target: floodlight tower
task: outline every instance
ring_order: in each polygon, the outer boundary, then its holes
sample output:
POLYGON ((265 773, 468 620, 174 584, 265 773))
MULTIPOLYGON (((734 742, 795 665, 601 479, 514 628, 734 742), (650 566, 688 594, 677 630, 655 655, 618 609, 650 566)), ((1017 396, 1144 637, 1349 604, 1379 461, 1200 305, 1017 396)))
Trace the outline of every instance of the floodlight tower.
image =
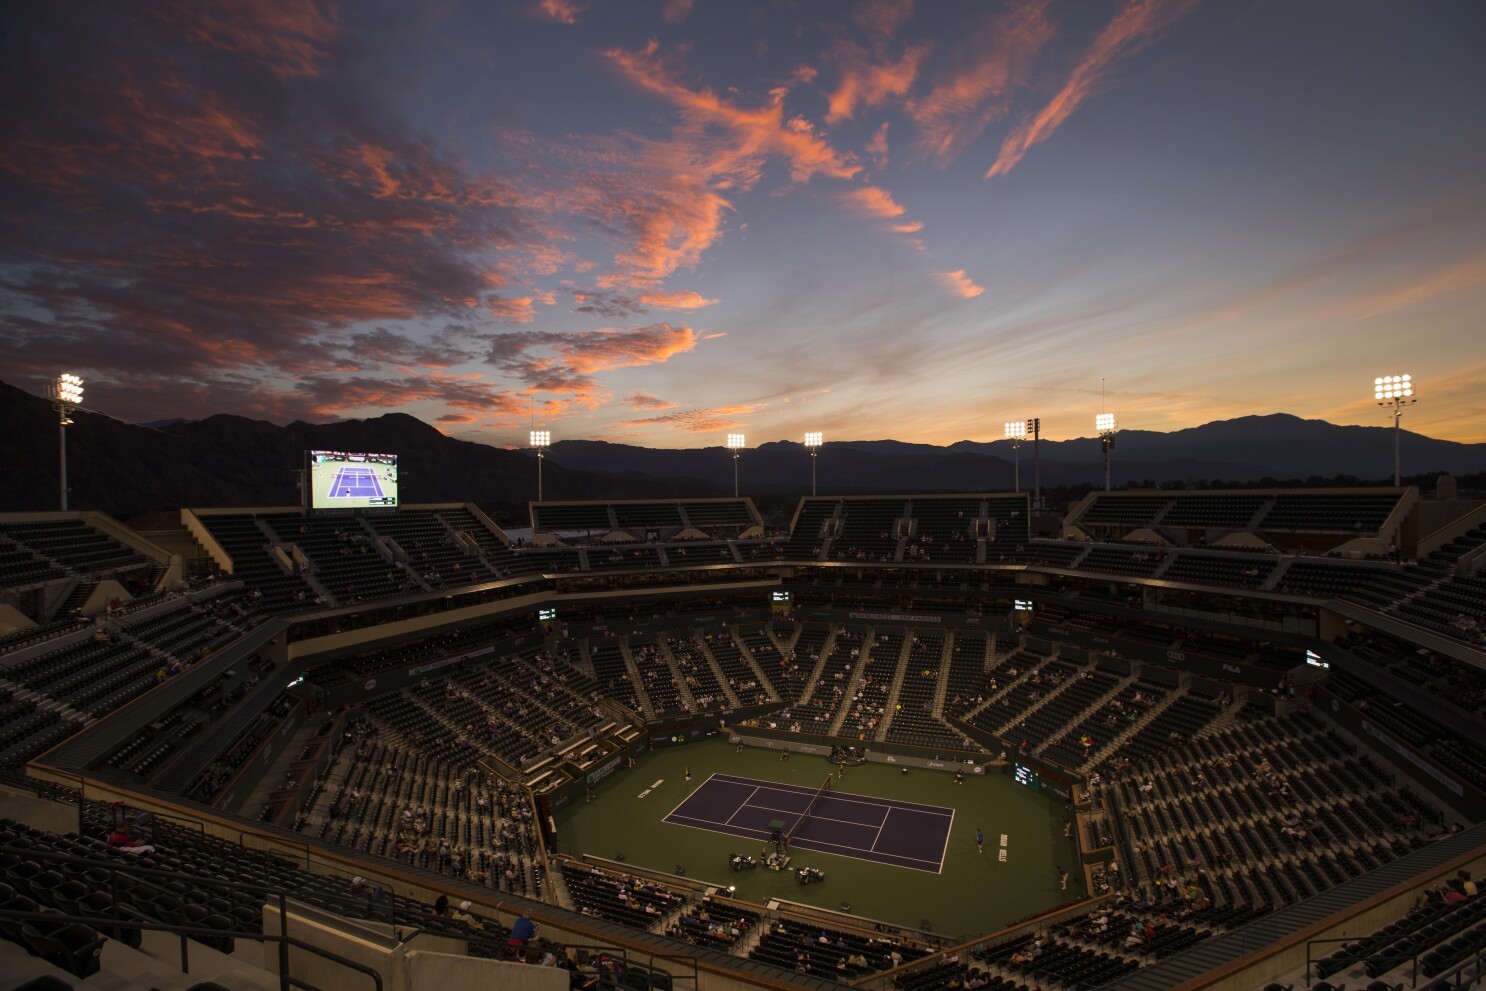
POLYGON ((60 510, 64 512, 68 511, 68 492, 66 450, 66 427, 73 423, 70 414, 77 407, 81 405, 83 394, 83 379, 74 374, 62 373, 51 383, 50 396, 54 402, 54 407, 59 415, 59 474, 60 510))
POLYGON ((1026 437, 1028 421, 1016 421, 1014 422, 1005 422, 1005 437, 1011 439, 1014 453, 1014 466, 1015 492, 1020 493, 1019 472, 1019 451, 1022 440, 1026 437))
POLYGON ((1110 451, 1115 445, 1116 424, 1114 413, 1098 413, 1096 417, 1096 428, 1098 432, 1104 457, 1104 490, 1109 492, 1111 488, 1110 451))
POLYGON ((738 462, 741 450, 745 447, 745 435, 741 433, 728 433, 727 438, 727 446, 732 453, 735 481, 735 498, 739 496, 738 475, 738 462))
POLYGON ((1394 487, 1401 486, 1401 425, 1402 407, 1418 402, 1414 395, 1414 387, 1410 374, 1375 377, 1375 399, 1380 406, 1392 406, 1395 431, 1394 474, 1394 487))
POLYGON ((1025 429, 1031 432, 1034 443, 1034 496, 1032 508, 1040 511, 1042 506, 1040 491, 1040 418, 1033 417, 1025 421, 1025 429))
POLYGON ((542 480, 542 467, 545 451, 551 444, 551 432, 547 430, 531 430, 530 435, 530 446, 535 449, 538 463, 538 502, 542 501, 543 497, 542 480))
POLYGON ((823 444, 823 433, 819 431, 806 431, 804 444, 811 456, 812 480, 812 496, 816 496, 816 461, 819 449, 823 444))

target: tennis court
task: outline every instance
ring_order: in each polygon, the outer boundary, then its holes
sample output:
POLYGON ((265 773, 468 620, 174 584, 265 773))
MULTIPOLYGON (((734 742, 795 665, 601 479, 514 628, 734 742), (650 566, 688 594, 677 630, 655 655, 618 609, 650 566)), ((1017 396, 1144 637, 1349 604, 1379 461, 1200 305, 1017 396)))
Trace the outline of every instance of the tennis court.
POLYGON ((330 486, 329 498, 362 498, 379 499, 385 497, 374 468, 368 467, 346 467, 338 470, 330 486))
POLYGON ((770 840, 769 822, 783 820, 791 848, 823 852, 932 873, 941 873, 954 815, 954 809, 721 774, 712 774, 662 821, 762 841, 770 840))

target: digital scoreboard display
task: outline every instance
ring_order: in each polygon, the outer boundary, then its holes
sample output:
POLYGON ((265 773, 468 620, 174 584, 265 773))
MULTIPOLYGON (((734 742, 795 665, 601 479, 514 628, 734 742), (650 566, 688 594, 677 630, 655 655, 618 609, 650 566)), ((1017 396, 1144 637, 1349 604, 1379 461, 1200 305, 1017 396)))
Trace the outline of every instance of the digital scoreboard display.
POLYGON ((311 493, 311 508, 316 511, 379 508, 395 508, 398 503, 398 460, 396 454, 353 453, 334 451, 315 450, 308 452, 309 482, 311 493))
POLYGON ((1325 669, 1330 667, 1329 663, 1317 653, 1311 649, 1305 649, 1305 663, 1310 666, 1325 669))
POLYGON ((1019 764, 1014 764, 1014 777, 1016 782, 1035 791, 1041 792, 1040 774, 1029 767, 1019 764))
POLYGON ((776 603, 787 603, 791 601, 791 593, 788 591, 772 591, 772 601, 776 603))
POLYGON ((1014 611, 1023 612, 1033 612, 1033 604, 1032 600, 1025 600, 1017 599, 1013 601, 1013 607, 1014 611))
POLYGON ((545 607, 538 610, 538 619, 543 622, 554 621, 557 619, 557 609, 549 607, 545 607))

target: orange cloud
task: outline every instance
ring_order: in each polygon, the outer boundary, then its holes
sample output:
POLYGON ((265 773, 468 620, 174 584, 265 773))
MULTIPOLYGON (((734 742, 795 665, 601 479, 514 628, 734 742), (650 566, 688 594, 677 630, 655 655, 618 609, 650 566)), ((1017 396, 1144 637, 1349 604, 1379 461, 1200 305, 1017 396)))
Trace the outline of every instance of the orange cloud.
POLYGON ((876 186, 866 186, 840 194, 839 199, 856 212, 878 219, 892 219, 903 215, 906 211, 904 207, 894 201, 888 191, 876 186))
POLYGON ((559 23, 572 25, 578 23, 579 15, 588 9, 588 5, 567 0, 539 0, 535 9, 538 15, 559 23))
POLYGON ((722 98, 709 88, 690 89, 678 82, 657 56, 658 45, 653 41, 639 53, 613 49, 606 54, 626 78, 643 89, 671 103, 683 117, 683 132, 692 151, 701 151, 702 159, 681 159, 697 163, 711 180, 726 180, 746 188, 758 181, 763 160, 776 155, 787 161, 793 181, 803 183, 818 175, 849 180, 860 171, 860 166, 817 135, 808 121, 798 116, 786 118, 783 110, 787 87, 772 90, 769 101, 757 107, 744 107, 722 98), (708 131, 715 129, 724 136, 718 140, 703 140, 708 131))
POLYGON ((683 290, 670 293, 648 292, 638 295, 641 302, 661 309, 682 310, 697 309, 715 304, 719 300, 707 298, 692 290, 683 290))
POLYGON ((976 284, 967 276, 964 269, 948 272, 936 273, 935 277, 942 285, 953 293, 965 299, 975 298, 985 292, 984 287, 976 284))
POLYGON ((580 375, 626 367, 635 367, 664 362, 677 355, 694 350, 698 339, 696 332, 690 327, 674 327, 664 322, 648 327, 630 331, 605 331, 568 335, 554 345, 554 350, 566 358, 568 366, 580 375))
POLYGON ((695 0, 667 0, 662 12, 662 20, 668 24, 681 24, 689 18, 693 10, 695 0))
POLYGON ((676 410, 655 416, 622 421, 615 425, 620 428, 633 428, 658 425, 689 432, 709 432, 734 428, 747 425, 736 418, 749 414, 758 408, 758 404, 740 404, 713 408, 676 410))
POLYGON ((534 297, 530 296, 511 298, 493 295, 485 300, 486 309, 493 315, 512 323, 530 323, 535 319, 534 297))
POLYGON ((885 36, 892 36, 911 17, 914 6, 914 0, 865 0, 854 7, 852 15, 853 20, 860 28, 885 36))
POLYGON ((1127 0, 1126 5, 1100 33, 1058 92, 1040 112, 1017 126, 1004 140, 997 158, 986 174, 986 178, 1006 175, 1018 164, 1030 148, 1046 140, 1105 82, 1112 67, 1120 60, 1137 52, 1156 39, 1168 28, 1196 6, 1197 0, 1127 0))
POLYGON ((319 76, 321 64, 329 53, 329 46, 339 32, 339 23, 333 9, 327 12, 312 0, 256 0, 250 3, 208 4, 180 0, 166 5, 156 13, 163 19, 178 24, 188 41, 246 56, 281 78, 319 76))
POLYGON ((835 123, 852 118, 858 108, 874 108, 882 105, 890 98, 902 98, 908 93, 917 77, 920 64, 932 47, 927 43, 909 46, 897 60, 887 61, 852 42, 842 41, 833 46, 831 57, 840 67, 840 78, 835 89, 828 96, 827 122, 835 123))
POLYGON ((951 68, 937 76, 926 95, 909 101, 904 109, 916 126, 918 152, 943 164, 953 159, 963 148, 976 139, 991 122, 1005 116, 1010 110, 1012 93, 1030 77, 1036 57, 1055 34, 1054 25, 1046 15, 1047 0, 1037 0, 987 17, 949 62, 951 68))
POLYGON ((869 140, 865 149, 872 160, 875 167, 880 170, 887 167, 889 155, 888 135, 889 123, 884 121, 878 129, 869 140))
POLYGON ((659 323, 632 330, 604 330, 575 333, 520 331, 498 334, 490 339, 486 361, 504 373, 524 382, 529 390, 567 395, 571 403, 592 410, 608 400, 608 395, 594 376, 599 372, 663 363, 676 356, 694 350, 700 337, 692 328, 659 323))
POLYGON ((816 176, 850 179, 862 168, 851 155, 834 149, 802 116, 786 116, 784 102, 789 86, 776 87, 762 105, 748 106, 707 89, 684 86, 660 57, 654 40, 641 51, 610 50, 605 55, 627 81, 676 108, 679 120, 669 139, 648 140, 632 136, 608 148, 610 171, 590 178, 585 188, 565 190, 566 204, 627 235, 631 246, 614 254, 615 270, 596 279, 599 289, 638 288, 653 290, 678 268, 694 266, 702 253, 721 239, 725 214, 732 209, 727 192, 754 188, 771 158, 785 161, 792 183, 806 183, 816 176), (613 159, 624 161, 633 171, 612 171, 613 159))
MULTIPOLYGON (((840 194, 838 198, 854 212, 881 221, 895 221, 886 224, 886 229, 897 234, 915 234, 925 227, 922 221, 898 220, 906 211, 904 207, 896 202, 886 190, 875 186, 867 186, 840 194)), ((909 242, 922 251, 922 242, 915 238, 909 242)))
POLYGON ((675 408, 677 404, 661 399, 651 394, 636 392, 627 397, 622 401, 626 406, 636 409, 666 410, 675 408))

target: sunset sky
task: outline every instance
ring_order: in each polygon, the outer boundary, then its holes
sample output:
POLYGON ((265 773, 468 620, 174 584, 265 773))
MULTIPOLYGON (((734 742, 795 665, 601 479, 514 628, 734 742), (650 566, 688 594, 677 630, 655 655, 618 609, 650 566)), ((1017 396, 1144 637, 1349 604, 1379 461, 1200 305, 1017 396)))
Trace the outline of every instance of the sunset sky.
POLYGON ((1124 428, 1166 430, 1272 411, 1382 427, 1392 421, 1371 399, 1375 375, 1411 372, 1420 388, 1404 427, 1446 439, 1486 442, 1486 5, 1478 2, 1156 0, 792 2, 721 0, 136 3, 8 4, 0 57, 0 379, 38 393, 61 370, 85 377, 87 407, 135 422, 228 412, 283 423, 410 413, 462 438, 521 446, 535 416, 557 439, 596 438, 661 447, 719 446, 731 430, 757 443, 823 430, 827 440, 890 438, 926 443, 1000 439, 1004 421, 1040 415, 1048 438, 1089 436, 1102 401, 1124 428))

